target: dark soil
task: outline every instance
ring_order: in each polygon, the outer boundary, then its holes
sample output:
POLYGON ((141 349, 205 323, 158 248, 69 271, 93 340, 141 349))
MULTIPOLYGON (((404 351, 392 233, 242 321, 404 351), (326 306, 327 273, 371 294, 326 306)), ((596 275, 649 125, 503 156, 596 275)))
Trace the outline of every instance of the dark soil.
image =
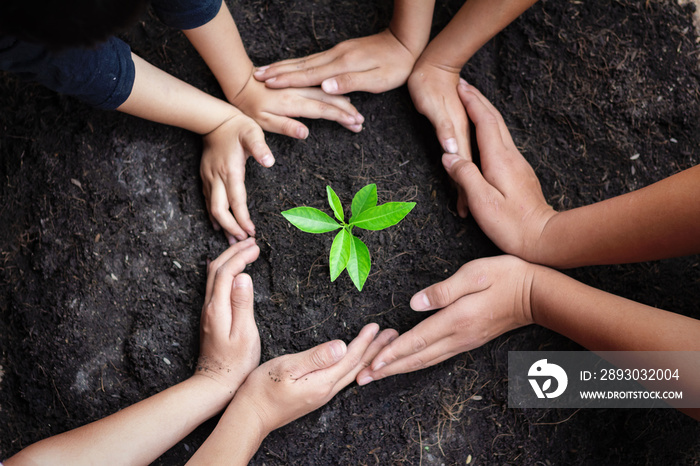
MULTIPOLYGON (((6 75, 0 77, 0 224, 0 457, 6 457, 37 440, 103 417, 188 377, 197 355, 199 314, 203 299, 206 261, 226 249, 225 239, 208 224, 198 171, 201 143, 197 135, 115 113, 103 112, 6 75)), ((357 136, 328 121, 308 121, 312 133, 306 142, 268 134, 278 164, 268 170, 250 162, 246 182, 262 255, 248 270, 254 281, 263 360, 301 350, 333 338, 351 339, 368 321, 405 331, 425 317, 407 307, 413 292, 449 276, 471 259, 500 253, 473 222, 455 215, 455 196, 440 164, 441 153, 429 122, 415 112, 406 87, 380 95, 355 94, 352 100, 368 121, 357 136), (330 184, 346 204, 360 187, 371 182, 378 184, 380 201, 417 201, 417 207, 397 228, 361 234, 373 255, 373 270, 361 294, 345 274, 330 284, 326 256, 333 236, 312 237, 291 227, 278 212, 302 204, 325 209, 325 185, 330 184)), ((621 0, 608 2, 541 1, 473 57, 462 73, 501 109, 519 147, 538 172, 548 201, 560 210, 585 205, 650 184, 697 163, 700 152, 700 110, 697 36, 692 25, 692 9, 671 2, 621 0)), ((351 385, 325 407, 270 435, 252 461, 256 464, 466 464, 640 464, 699 464, 700 426, 675 410, 520 410, 507 408, 507 351, 512 350, 576 350, 578 346, 556 334, 534 326, 509 333, 488 344, 429 369, 380 381, 363 388, 351 385)), ((229 3, 253 61, 260 64, 323 50, 345 39, 377 32, 389 24, 390 2, 344 0, 315 2, 254 0, 229 3)), ((700 318, 700 268, 698 256, 658 262, 579 269, 569 272, 582 282, 652 305, 700 318)), ((134 50, 156 65, 218 96, 222 92, 185 37, 148 17, 127 35, 134 50)), ((171 449, 158 463, 183 464, 213 428, 213 420, 171 449)), ((462 2, 437 2, 435 25, 442 28, 462 2)))

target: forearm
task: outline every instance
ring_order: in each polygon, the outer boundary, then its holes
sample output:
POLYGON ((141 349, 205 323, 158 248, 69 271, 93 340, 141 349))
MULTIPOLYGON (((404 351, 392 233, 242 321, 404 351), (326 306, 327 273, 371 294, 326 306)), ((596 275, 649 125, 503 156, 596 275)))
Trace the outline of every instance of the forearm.
POLYGON ((218 81, 228 100, 233 101, 243 88, 251 77, 253 72, 253 64, 246 52, 239 33, 231 14, 226 5, 222 1, 222 6, 214 19, 200 27, 184 31, 185 35, 203 58, 218 81))
POLYGON ((238 465, 246 465, 257 451, 260 445, 269 432, 263 427, 259 416, 255 411, 255 407, 242 398, 236 399, 234 399, 226 410, 212 433, 197 451, 187 464, 192 465, 213 465, 217 464, 238 465))
POLYGON ((192 431, 196 427, 223 409, 231 398, 229 389, 204 376, 193 376, 185 381, 149 398, 96 422, 44 440, 30 446, 5 462, 6 466, 17 464, 98 464, 107 461, 111 464, 149 464, 192 431))
POLYGON ((429 39, 435 2, 434 0, 396 0, 394 3, 394 10, 390 26, 390 30, 399 41, 413 54, 416 59, 423 51, 429 39))
POLYGON ((597 264, 612 264, 654 260, 697 253, 700 249, 700 166, 696 166, 642 189, 591 205, 560 213, 551 218, 545 227, 537 246, 533 261, 546 265, 563 268, 597 264))
POLYGON ((116 110, 160 123, 180 127, 201 134, 208 134, 222 124, 240 113, 237 109, 228 103, 209 95, 155 67, 139 57, 132 54, 135 67, 135 78, 133 87, 128 99, 116 110))
POLYGON ((459 72, 466 62, 488 41, 537 1, 535 0, 467 0, 447 26, 428 44, 420 60, 447 70, 459 72))
POLYGON ((700 351, 700 321, 687 317, 641 304, 585 285, 559 272, 539 266, 533 280, 530 300, 532 315, 534 322, 559 333, 573 340, 592 351, 700 351))

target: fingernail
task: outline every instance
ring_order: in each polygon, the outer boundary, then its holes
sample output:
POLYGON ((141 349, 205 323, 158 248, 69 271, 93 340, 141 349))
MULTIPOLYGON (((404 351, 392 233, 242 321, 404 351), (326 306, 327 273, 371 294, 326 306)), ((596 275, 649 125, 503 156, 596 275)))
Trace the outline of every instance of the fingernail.
POLYGON ((242 274, 237 276, 234 281, 234 287, 237 288, 248 288, 252 287, 252 280, 250 276, 246 274, 242 274))
POLYGON ((272 78, 266 80, 265 83, 271 83, 275 82, 277 78, 276 77, 272 77, 272 78))
POLYGON ((457 142, 455 138, 448 138, 444 143, 444 147, 446 152, 453 154, 458 152, 458 147, 457 142))
POLYGON ((268 168, 272 166, 273 165, 275 161, 274 157, 270 154, 268 154, 263 157, 261 161, 262 165, 268 168))
POLYGON ((245 241, 247 239, 247 235, 243 234, 240 234, 235 237, 238 241, 245 241))
POLYGON ((410 305, 413 310, 418 311, 422 311, 427 309, 430 307, 430 303, 426 293, 421 292, 415 295, 411 300, 410 305))
POLYGON ((255 75, 259 75, 265 73, 263 72, 269 68, 269 65, 265 65, 265 66, 258 67, 256 71, 254 73, 255 75))
POLYGON ((324 92, 331 94, 338 91, 338 84, 336 80, 334 79, 326 79, 328 80, 323 81, 321 86, 324 92))
POLYGON ((453 165, 460 157, 457 154, 449 153, 445 153, 443 157, 443 164, 448 171, 453 165))
POLYGON ((344 356, 346 347, 339 341, 332 341, 330 344, 330 348, 333 359, 336 361, 340 360, 344 356))
POLYGON ((356 116, 356 119, 358 123, 362 124, 365 120, 364 116, 358 113, 356 116))
POLYGON ((238 241, 235 237, 227 232, 224 232, 226 237, 229 244, 229 245, 233 245, 237 243, 238 241))
POLYGON ((377 371, 386 366, 386 363, 384 362, 378 362, 372 369, 373 371, 377 371))
POLYGON ((357 124, 355 125, 351 125, 350 128, 353 132, 359 132, 362 130, 362 126, 361 124, 357 124))
POLYGON ((459 84, 460 82, 460 86, 464 87, 468 86, 468 82, 463 78, 460 77, 459 84))
POLYGON ((362 386, 366 385, 370 383, 374 380, 373 378, 369 376, 367 376, 360 378, 358 381, 358 385, 362 386))
POLYGON ((301 139, 306 139, 308 136, 308 129, 304 127, 299 127, 296 132, 298 138, 301 139))

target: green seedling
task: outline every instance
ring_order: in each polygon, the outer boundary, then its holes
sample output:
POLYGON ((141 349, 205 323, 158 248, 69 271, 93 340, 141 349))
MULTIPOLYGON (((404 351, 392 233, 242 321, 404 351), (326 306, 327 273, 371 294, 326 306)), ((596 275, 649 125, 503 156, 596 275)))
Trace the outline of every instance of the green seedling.
POLYGON ((370 184, 359 190, 352 200, 350 221, 346 224, 343 208, 339 198, 330 186, 327 186, 328 201, 337 221, 319 209, 305 206, 295 208, 282 212, 283 216, 298 229, 310 233, 324 233, 340 229, 331 246, 329 257, 329 264, 331 281, 335 281, 342 271, 346 269, 351 279, 360 292, 369 274, 371 263, 370 253, 366 245, 358 238, 352 234, 352 227, 376 231, 398 224, 413 208, 416 202, 391 202, 377 206, 377 189, 375 184, 370 184))

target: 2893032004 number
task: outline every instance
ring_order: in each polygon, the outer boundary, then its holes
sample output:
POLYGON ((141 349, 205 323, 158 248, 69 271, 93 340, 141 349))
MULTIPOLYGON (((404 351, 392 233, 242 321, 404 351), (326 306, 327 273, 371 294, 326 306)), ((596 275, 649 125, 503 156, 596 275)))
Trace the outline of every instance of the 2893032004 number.
POLYGON ((618 369, 610 368, 610 369, 601 369, 601 376, 600 380, 610 381, 623 380, 648 381, 679 380, 679 373, 678 369, 618 369))

